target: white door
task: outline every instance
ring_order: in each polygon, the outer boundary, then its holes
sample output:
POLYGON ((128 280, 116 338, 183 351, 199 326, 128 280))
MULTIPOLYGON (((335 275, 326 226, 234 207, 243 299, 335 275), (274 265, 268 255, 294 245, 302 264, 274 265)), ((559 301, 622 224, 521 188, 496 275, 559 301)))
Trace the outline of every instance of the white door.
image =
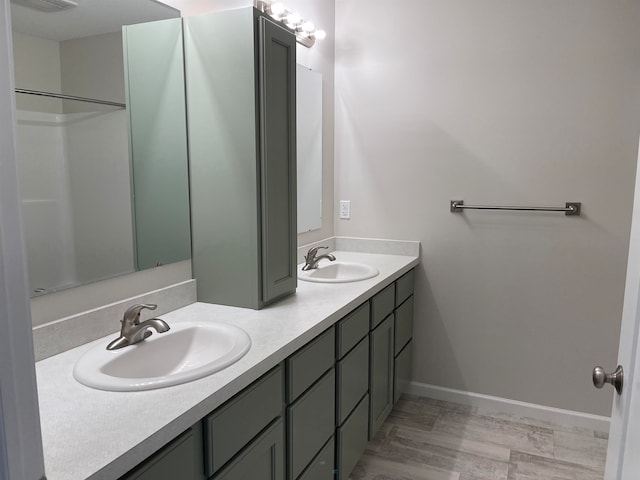
MULTIPOLYGON (((619 346, 618 363, 624 370, 624 382, 621 396, 614 392, 614 396, 605 476, 605 480, 636 480, 640 478, 640 356, 639 352, 640 328, 640 167, 636 174, 636 183, 624 302, 619 346)), ((606 366, 613 371, 616 366, 606 366)))

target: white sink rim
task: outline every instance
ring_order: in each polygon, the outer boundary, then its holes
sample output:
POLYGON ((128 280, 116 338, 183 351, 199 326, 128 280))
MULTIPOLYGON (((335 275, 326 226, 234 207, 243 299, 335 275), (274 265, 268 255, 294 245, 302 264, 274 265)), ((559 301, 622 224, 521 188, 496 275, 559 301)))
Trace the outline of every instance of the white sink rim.
POLYGON ((351 283, 369 279, 375 277, 380 273, 378 269, 370 265, 358 262, 352 262, 336 260, 336 261, 320 264, 317 269, 306 271, 299 271, 298 276, 299 280, 318 283, 351 283), (354 270, 352 273, 347 273, 340 276, 330 276, 334 274, 339 274, 341 266, 354 270))
POLYGON ((186 383, 209 375, 219 371, 231 365, 241 359, 249 350, 251 346, 251 340, 247 332, 236 326, 220 322, 189 321, 170 324, 170 331, 163 333, 158 333, 152 330, 153 334, 145 340, 139 343, 111 351, 106 349, 107 343, 101 342, 81 356, 74 365, 73 376, 79 383, 92 388, 109 391, 141 391, 162 388, 186 383), (132 356, 132 363, 145 357, 149 351, 152 359, 145 359, 153 363, 153 353, 158 350, 158 346, 171 342, 172 336, 190 329, 199 329, 198 332, 210 335, 225 335, 224 340, 229 340, 232 346, 220 355, 213 357, 200 366, 175 373, 165 375, 142 377, 124 377, 107 374, 102 371, 108 364, 132 356))

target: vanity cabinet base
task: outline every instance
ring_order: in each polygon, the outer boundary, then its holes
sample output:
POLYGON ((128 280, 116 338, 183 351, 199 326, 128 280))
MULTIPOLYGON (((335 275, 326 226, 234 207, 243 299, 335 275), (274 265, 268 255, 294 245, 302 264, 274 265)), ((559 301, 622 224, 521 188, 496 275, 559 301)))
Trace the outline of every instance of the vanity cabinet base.
POLYGON ((366 302, 292 354, 284 362, 265 374, 124 477, 123 480, 203 480, 207 478, 214 480, 348 480, 366 448, 368 441, 374 436, 410 382, 411 376, 413 309, 413 272, 409 272, 366 302), (382 322, 376 319, 386 314, 382 322))
POLYGON ((284 449, 284 433, 283 420, 279 419, 255 440, 234 460, 211 480, 285 480, 284 449))

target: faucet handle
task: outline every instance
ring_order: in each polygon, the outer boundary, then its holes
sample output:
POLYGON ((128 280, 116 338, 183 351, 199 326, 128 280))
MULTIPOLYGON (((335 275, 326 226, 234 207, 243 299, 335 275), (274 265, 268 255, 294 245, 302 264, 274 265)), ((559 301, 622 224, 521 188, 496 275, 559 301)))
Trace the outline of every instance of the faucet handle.
POLYGON ((124 323, 129 322, 137 325, 140 313, 143 309, 147 309, 154 310, 157 308, 157 304, 137 304, 130 307, 125 311, 122 322, 124 323))
POLYGON ((319 249, 326 249, 330 248, 327 246, 316 246, 318 247, 314 247, 310 248, 305 257, 305 260, 309 261, 314 259, 319 249))

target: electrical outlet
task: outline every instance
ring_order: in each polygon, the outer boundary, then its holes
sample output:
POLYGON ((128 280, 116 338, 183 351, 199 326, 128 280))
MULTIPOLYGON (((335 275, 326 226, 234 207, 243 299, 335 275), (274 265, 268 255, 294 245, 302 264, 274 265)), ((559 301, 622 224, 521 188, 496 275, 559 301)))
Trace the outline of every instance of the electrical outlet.
POLYGON ((351 215, 351 202, 348 200, 342 200, 340 201, 340 205, 339 218, 342 219, 350 219, 351 215))

